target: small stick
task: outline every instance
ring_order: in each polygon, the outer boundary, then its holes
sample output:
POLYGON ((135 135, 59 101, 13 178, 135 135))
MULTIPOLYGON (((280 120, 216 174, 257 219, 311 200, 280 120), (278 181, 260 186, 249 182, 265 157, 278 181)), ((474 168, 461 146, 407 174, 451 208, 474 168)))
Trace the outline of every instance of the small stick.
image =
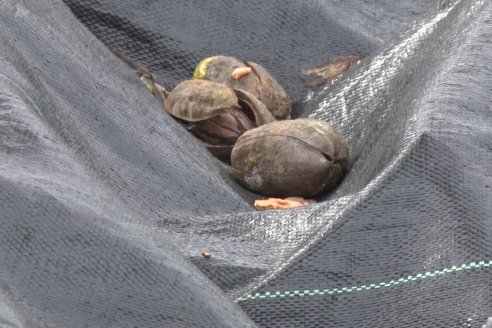
POLYGON ((118 51, 113 51, 113 54, 134 70, 135 70, 140 79, 143 81, 146 86, 152 93, 156 97, 160 100, 162 106, 164 106, 165 100, 170 93, 162 86, 156 83, 154 77, 150 71, 145 67, 137 63, 124 54, 118 51))

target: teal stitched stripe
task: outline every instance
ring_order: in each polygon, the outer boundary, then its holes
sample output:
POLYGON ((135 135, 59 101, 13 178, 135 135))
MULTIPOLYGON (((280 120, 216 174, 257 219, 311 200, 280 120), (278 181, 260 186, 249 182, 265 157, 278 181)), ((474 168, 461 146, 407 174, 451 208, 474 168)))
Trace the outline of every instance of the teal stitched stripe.
POLYGON ((431 272, 427 272, 400 278, 396 280, 392 280, 384 282, 348 287, 342 287, 330 289, 324 289, 283 291, 278 291, 261 293, 249 294, 237 300, 237 302, 253 301, 258 300, 279 298, 302 297, 319 296, 345 294, 349 293, 366 291, 396 286, 402 284, 438 277, 462 271, 467 271, 492 267, 492 261, 480 261, 478 262, 473 262, 459 266, 454 266, 431 272))

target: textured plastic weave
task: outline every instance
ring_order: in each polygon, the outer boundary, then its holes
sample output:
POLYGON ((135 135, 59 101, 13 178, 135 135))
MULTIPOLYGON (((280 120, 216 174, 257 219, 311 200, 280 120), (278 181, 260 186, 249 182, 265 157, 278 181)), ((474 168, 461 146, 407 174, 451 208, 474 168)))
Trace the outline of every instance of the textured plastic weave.
POLYGON ((490 325, 492 302, 492 96, 492 7, 488 1, 415 1, 411 2, 336 0, 278 1, 45 0, 33 1, 10 0, 0 4, 0 327, 21 327, 480 327, 490 325), (334 125, 350 144, 352 166, 342 184, 333 192, 318 199, 317 205, 293 210, 256 212, 251 205, 258 196, 241 188, 230 177, 229 168, 216 160, 184 129, 170 118, 133 72, 112 55, 111 50, 120 50, 149 68, 168 89, 192 75, 194 65, 205 56, 225 54, 261 63, 279 80, 296 102, 295 115, 323 119, 334 125), (301 71, 339 55, 365 55, 361 64, 336 82, 315 90, 307 90, 301 71), (200 252, 210 250, 213 256, 205 260, 200 252))

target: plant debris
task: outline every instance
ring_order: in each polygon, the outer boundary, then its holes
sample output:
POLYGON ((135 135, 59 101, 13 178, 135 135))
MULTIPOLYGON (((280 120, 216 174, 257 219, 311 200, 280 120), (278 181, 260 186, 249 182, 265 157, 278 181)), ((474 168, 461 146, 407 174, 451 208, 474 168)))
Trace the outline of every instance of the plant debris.
POLYGON ((162 106, 164 107, 164 103, 169 93, 164 87, 156 83, 155 79, 151 72, 145 67, 137 63, 131 59, 126 55, 118 51, 113 51, 113 54, 121 60, 131 68, 136 71, 137 74, 154 96, 158 98, 162 106))
POLYGON ((235 69, 234 69, 231 74, 232 77, 237 80, 250 73, 251 73, 252 69, 251 67, 240 67, 235 69))
POLYGON ((274 209, 279 209, 292 208, 299 207, 315 203, 315 201, 311 199, 305 199, 301 197, 288 197, 283 199, 281 198, 270 198, 266 199, 256 200, 254 204, 255 208, 259 210, 274 209))
POLYGON ((312 87, 321 85, 333 80, 342 75, 348 70, 352 67, 359 64, 363 58, 359 56, 340 56, 329 62, 322 65, 316 66, 315 68, 303 71, 304 75, 312 76, 313 78, 307 84, 312 87))

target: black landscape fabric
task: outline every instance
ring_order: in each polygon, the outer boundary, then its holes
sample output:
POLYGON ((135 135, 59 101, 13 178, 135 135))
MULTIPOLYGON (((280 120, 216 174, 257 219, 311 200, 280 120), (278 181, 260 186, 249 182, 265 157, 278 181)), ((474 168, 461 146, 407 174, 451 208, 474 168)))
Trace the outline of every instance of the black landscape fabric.
POLYGON ((290 0, 276 1, 174 0, 2 0, 0 6, 0 327, 487 327, 492 326, 492 210, 492 5, 490 1, 290 0), (192 75, 195 64, 206 56, 225 54, 260 63, 278 79, 295 101, 294 117, 320 118, 334 125, 350 144, 351 166, 346 178, 334 191, 317 199, 314 205, 298 209, 257 211, 251 206, 258 196, 241 188, 230 176, 229 168, 212 157, 202 145, 163 110, 135 73, 111 53, 117 49, 150 69, 160 83, 170 88, 192 75), (309 89, 301 72, 341 55, 360 55, 365 59, 340 79, 316 89, 309 89), (206 249, 213 254, 208 260, 200 254, 206 249))

